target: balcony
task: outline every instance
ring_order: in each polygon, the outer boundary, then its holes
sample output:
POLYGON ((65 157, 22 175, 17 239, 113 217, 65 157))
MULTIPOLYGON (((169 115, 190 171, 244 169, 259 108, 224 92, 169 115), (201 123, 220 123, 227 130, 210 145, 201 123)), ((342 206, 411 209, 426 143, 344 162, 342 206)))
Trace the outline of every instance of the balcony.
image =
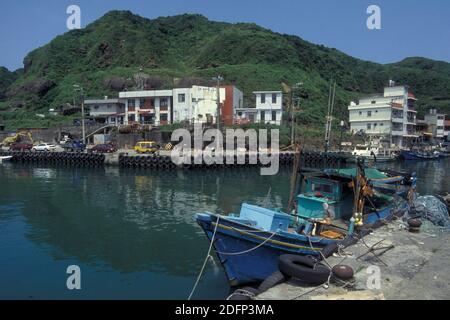
POLYGON ((396 103, 392 102, 391 105, 392 108, 400 110, 403 110, 403 104, 399 103, 396 103))
POLYGON ((391 132, 392 135, 395 136, 403 136, 403 130, 397 130, 393 129, 391 132))
POLYGON ((399 123, 403 123, 403 115, 392 115, 392 122, 399 123))

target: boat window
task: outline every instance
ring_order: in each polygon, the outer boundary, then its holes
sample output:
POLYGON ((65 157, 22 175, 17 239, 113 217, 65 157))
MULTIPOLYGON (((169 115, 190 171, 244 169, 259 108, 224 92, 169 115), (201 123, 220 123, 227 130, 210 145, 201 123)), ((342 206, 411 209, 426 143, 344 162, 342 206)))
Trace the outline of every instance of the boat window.
POLYGON ((332 186, 328 184, 314 184, 316 183, 312 184, 312 190, 313 192, 317 192, 332 193, 332 186))

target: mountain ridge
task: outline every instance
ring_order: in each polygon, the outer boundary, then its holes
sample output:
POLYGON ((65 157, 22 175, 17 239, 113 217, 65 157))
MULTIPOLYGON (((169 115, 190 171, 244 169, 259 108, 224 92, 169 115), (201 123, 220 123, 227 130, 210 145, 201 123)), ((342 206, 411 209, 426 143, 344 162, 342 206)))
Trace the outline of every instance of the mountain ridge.
POLYGON ((219 73, 223 75, 226 83, 235 84, 245 92, 246 105, 252 105, 251 92, 255 90, 281 89, 283 84, 304 83, 300 93, 302 112, 298 116, 300 123, 322 123, 325 115, 330 79, 337 82, 336 110, 340 118, 345 118, 347 103, 361 94, 380 92, 389 79, 410 85, 419 100, 419 110, 422 115, 427 108, 434 107, 450 114, 450 63, 419 57, 409 57, 395 63, 381 64, 352 57, 336 49, 314 44, 294 35, 277 33, 252 23, 232 23, 211 21, 199 14, 186 14, 148 19, 127 11, 112 10, 82 29, 70 31, 56 37, 47 44, 32 51, 24 58, 24 69, 18 72, 0 71, 0 112, 5 119, 15 118, 38 111, 42 112, 73 101, 73 84, 82 84, 88 96, 117 95, 118 91, 127 89, 132 90, 143 80, 147 88, 167 88, 180 85, 206 82, 219 73))

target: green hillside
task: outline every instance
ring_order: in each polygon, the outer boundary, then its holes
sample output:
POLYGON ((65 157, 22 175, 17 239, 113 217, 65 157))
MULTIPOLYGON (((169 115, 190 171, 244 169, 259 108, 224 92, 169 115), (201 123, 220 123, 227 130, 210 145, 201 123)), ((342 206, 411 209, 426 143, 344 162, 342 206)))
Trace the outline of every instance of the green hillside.
POLYGON ((207 84, 213 75, 222 74, 226 83, 235 84, 244 91, 246 105, 252 105, 252 90, 282 89, 281 84, 305 83, 300 94, 302 111, 297 117, 301 123, 318 125, 323 122, 328 96, 329 79, 337 80, 337 115, 345 119, 348 102, 363 93, 380 92, 389 79, 409 84, 419 99, 419 107, 421 112, 430 107, 437 107, 450 114, 450 64, 422 58, 409 58, 396 64, 382 65, 353 58, 339 51, 310 43, 295 36, 279 34, 253 24, 233 24, 211 21, 200 15, 181 15, 150 20, 125 11, 111 11, 82 30, 74 30, 57 37, 48 44, 29 53, 24 60, 24 71, 12 72, 0 67, 0 116, 13 126, 36 123, 41 124, 43 120, 33 118, 35 113, 45 113, 49 109, 72 102, 74 97, 73 84, 77 83, 83 85, 89 97, 100 97, 106 95, 117 95, 118 91, 136 88, 137 84, 144 82, 147 88, 165 88, 195 84, 207 84))

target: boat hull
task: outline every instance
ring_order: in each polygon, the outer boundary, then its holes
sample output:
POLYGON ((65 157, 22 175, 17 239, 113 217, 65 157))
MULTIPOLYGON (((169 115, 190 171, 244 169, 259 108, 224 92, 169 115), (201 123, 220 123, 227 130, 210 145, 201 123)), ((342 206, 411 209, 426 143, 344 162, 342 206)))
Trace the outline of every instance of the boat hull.
POLYGON ((231 286, 236 286, 248 283, 260 282, 276 271, 278 271, 278 257, 283 254, 315 255, 319 255, 321 250, 329 244, 335 242, 340 242, 344 240, 333 240, 311 237, 311 244, 307 236, 291 236, 258 230, 229 220, 225 218, 218 219, 219 216, 211 214, 197 214, 197 221, 207 236, 209 241, 213 241, 213 247, 220 262, 224 269, 231 286), (216 222, 218 223, 215 235, 216 222))
POLYGON ((0 159, 0 163, 7 162, 5 161, 10 161, 12 158, 12 156, 1 156, 0 159))
POLYGON ((402 151, 401 153, 401 157, 402 159, 407 161, 422 160, 436 160, 440 158, 440 156, 438 155, 431 155, 421 154, 416 152, 406 151, 402 151))
MULTIPOLYGON (((196 219, 210 241, 215 252, 225 272, 231 286, 238 286, 249 283, 261 282, 278 270, 278 257, 283 254, 291 254, 319 256, 321 251, 329 244, 337 243, 344 247, 354 242, 352 235, 344 239, 337 240, 280 232, 273 233, 254 228, 218 215, 207 213, 197 214, 196 219)), ((375 226, 378 221, 389 221, 395 215, 404 214, 408 208, 406 201, 396 210, 389 207, 364 215, 363 220, 367 227, 375 226)))

